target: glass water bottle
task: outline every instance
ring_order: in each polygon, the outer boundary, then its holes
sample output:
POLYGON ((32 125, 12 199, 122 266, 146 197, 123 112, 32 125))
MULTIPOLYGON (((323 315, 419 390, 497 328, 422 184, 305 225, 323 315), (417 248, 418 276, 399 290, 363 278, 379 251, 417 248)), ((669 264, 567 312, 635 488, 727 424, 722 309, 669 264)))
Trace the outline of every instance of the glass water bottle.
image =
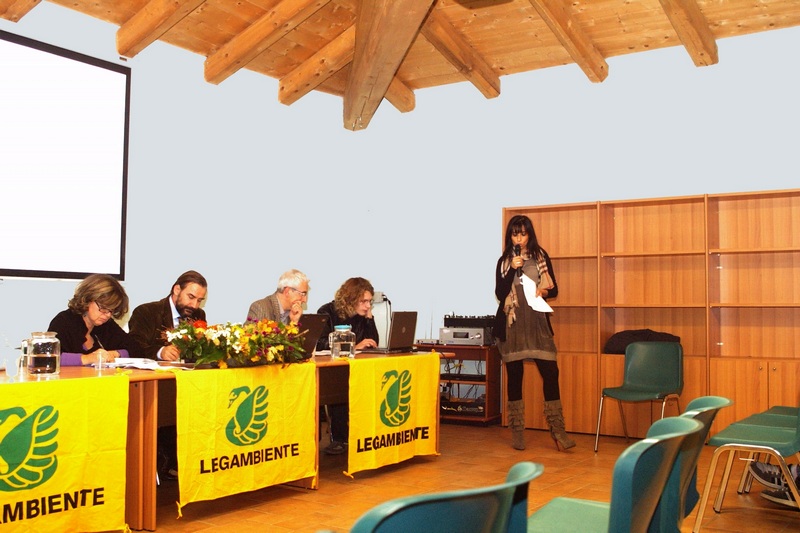
POLYGON ((58 375, 60 371, 60 359, 61 351, 60 342, 57 338, 55 332, 33 332, 30 339, 27 339, 27 348, 26 352, 27 366, 27 373, 30 375, 58 375))
POLYGON ((356 341, 355 333, 353 333, 350 325, 336 325, 333 330, 329 335, 329 341, 332 357, 343 357, 354 358, 356 341))

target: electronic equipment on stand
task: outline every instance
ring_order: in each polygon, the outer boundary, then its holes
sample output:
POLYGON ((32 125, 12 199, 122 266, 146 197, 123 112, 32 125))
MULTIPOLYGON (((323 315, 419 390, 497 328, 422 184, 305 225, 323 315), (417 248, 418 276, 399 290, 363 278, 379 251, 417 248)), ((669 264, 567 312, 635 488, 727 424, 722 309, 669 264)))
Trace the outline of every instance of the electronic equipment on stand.
POLYGON ((501 363, 492 333, 493 315, 479 316, 444 315, 444 327, 440 329, 439 345, 445 345, 435 349, 454 354, 454 357, 441 359, 440 378, 440 413, 442 421, 489 424, 500 419, 501 413, 499 404, 501 363))
POLYGON ((481 345, 486 346, 494 344, 494 339, 492 333, 492 326, 495 318, 493 315, 477 316, 444 315, 444 327, 440 329, 440 335, 439 340, 440 344, 467 345, 481 345))

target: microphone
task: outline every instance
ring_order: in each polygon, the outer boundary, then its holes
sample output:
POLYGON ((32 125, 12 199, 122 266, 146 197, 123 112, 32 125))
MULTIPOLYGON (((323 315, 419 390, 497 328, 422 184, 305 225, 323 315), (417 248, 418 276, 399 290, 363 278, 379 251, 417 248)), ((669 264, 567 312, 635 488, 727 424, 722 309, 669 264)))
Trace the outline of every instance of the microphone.
MULTIPOLYGON (((521 252, 520 244, 516 244, 514 247, 514 252, 515 256, 520 256, 521 252)), ((520 277, 522 276, 522 271, 521 267, 517 269, 517 276, 520 277)))

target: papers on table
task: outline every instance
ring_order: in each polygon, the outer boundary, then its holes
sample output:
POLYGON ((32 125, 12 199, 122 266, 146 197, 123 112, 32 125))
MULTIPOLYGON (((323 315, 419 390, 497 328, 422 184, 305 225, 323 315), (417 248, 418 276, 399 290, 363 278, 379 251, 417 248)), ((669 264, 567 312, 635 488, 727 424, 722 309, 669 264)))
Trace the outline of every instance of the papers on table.
POLYGON ((526 299, 531 308, 540 312, 553 312, 553 310, 541 296, 536 296, 537 288, 535 281, 523 273, 521 277, 521 282, 526 299))
MULTIPOLYGON (((145 370, 163 370, 171 368, 178 368, 188 370, 193 368, 195 364, 189 363, 184 363, 177 361, 159 361, 146 358, 116 358, 114 362, 104 364, 103 368, 133 368, 145 370)), ((97 366, 95 363, 91 366, 97 366)))

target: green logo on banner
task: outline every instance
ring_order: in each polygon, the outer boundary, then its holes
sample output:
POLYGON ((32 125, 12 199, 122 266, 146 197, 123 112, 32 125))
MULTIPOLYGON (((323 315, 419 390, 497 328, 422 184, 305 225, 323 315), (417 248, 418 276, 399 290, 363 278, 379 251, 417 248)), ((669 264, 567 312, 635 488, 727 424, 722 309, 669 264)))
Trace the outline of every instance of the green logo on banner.
POLYGON ((380 419, 386 426, 393 427, 399 427, 407 421, 411 413, 411 383, 412 379, 411 374, 407 369, 398 374, 394 369, 385 373, 382 378, 381 387, 383 395, 383 399, 380 406, 380 419))
POLYGON ((55 454, 59 444, 56 442, 58 413, 53 406, 48 405, 38 408, 29 416, 21 406, 0 410, 0 491, 12 492, 32 489, 41 485, 50 479, 57 469, 57 458, 55 454))
POLYGON ((229 442, 238 446, 246 446, 255 444, 266 436, 268 427, 267 419, 268 415, 267 409, 268 405, 267 399, 269 392, 264 386, 258 386, 252 393, 249 387, 243 386, 232 389, 229 395, 229 409, 235 406, 235 413, 226 426, 225 433, 229 442))

